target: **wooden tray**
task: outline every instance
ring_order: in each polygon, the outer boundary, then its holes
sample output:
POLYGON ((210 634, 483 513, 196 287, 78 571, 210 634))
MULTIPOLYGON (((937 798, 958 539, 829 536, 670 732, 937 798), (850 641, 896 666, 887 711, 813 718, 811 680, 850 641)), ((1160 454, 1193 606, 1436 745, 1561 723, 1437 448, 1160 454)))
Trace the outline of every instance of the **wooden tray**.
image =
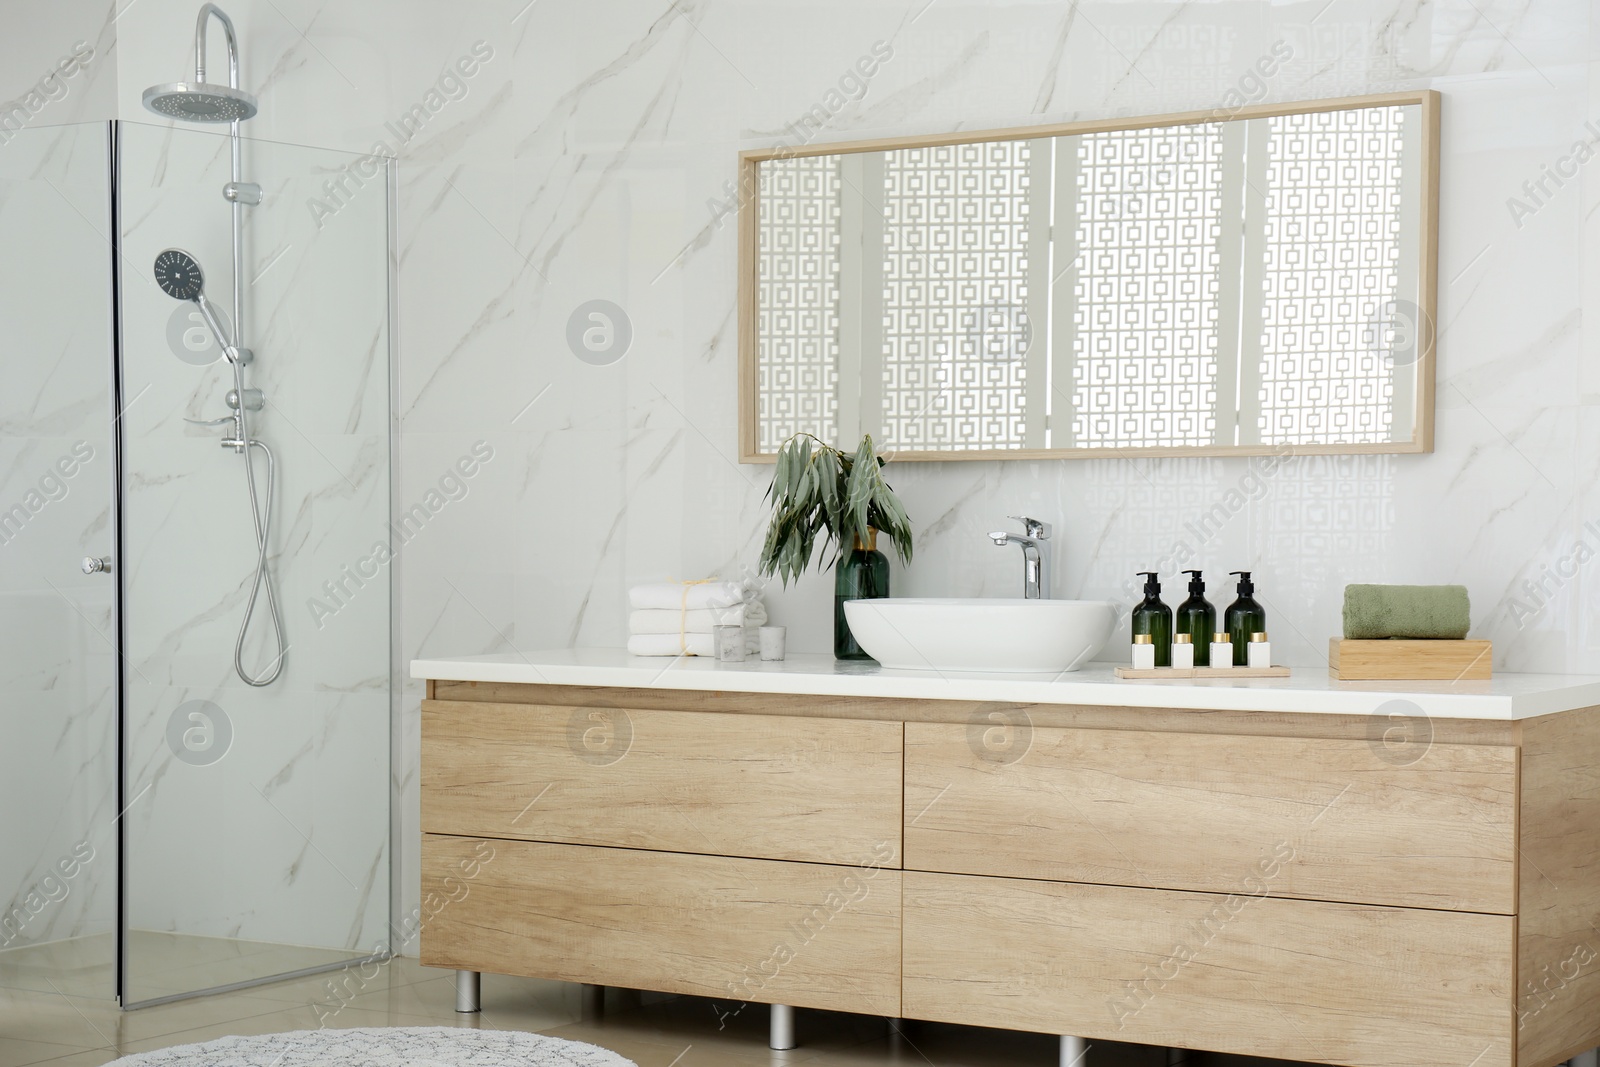
POLYGON ((1354 640, 1330 637, 1329 652, 1329 673, 1339 680, 1479 680, 1492 678, 1492 642, 1487 640, 1414 640, 1408 639, 1354 640))
POLYGON ((1120 679, 1135 680, 1172 680, 1206 678, 1284 678, 1290 676, 1290 668, 1283 666, 1274 666, 1263 668, 1254 668, 1238 666, 1224 668, 1207 666, 1190 668, 1159 667, 1151 669, 1136 669, 1129 667, 1119 667, 1115 669, 1115 676, 1120 679))

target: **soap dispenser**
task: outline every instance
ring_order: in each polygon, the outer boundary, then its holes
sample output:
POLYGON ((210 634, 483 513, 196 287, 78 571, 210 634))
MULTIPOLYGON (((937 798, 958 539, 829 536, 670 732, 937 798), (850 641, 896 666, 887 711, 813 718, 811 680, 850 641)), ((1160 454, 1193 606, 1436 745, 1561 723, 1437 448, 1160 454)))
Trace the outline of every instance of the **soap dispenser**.
POLYGON ((1145 577, 1144 598, 1132 611, 1131 619, 1132 633, 1136 635, 1148 634, 1155 647, 1155 666, 1166 667, 1171 665, 1171 641, 1173 629, 1173 616, 1171 608, 1162 603, 1159 597, 1160 590, 1159 575, 1155 572, 1138 572, 1145 577))
POLYGON ((1251 579, 1251 571, 1229 572, 1239 576, 1237 600, 1226 609, 1224 616, 1224 628, 1231 639, 1234 665, 1247 666, 1248 650, 1253 634, 1266 632, 1265 612, 1261 605, 1253 599, 1254 585, 1251 579))
POLYGON ((1188 588, 1190 596, 1176 610, 1174 636, 1188 634, 1194 649, 1194 666, 1207 666, 1209 662, 1208 653, 1211 639, 1216 630, 1216 609, 1204 597, 1205 586, 1201 570, 1188 570, 1184 572, 1191 575, 1188 588))

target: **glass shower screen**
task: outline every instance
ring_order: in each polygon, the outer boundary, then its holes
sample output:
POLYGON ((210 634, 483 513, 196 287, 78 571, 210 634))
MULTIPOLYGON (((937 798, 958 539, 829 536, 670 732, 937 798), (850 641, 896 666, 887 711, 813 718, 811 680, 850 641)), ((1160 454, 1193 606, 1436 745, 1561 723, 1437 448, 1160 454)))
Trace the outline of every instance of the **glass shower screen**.
MULTIPOLYGON (((117 129, 123 472, 125 685, 123 978, 125 1003, 139 1004, 347 963, 387 949, 390 899, 390 575, 373 561, 375 545, 387 545, 390 494, 389 197, 386 163, 333 151, 245 140, 244 174, 262 187, 262 203, 244 208, 245 343, 254 353, 245 384, 249 435, 267 445, 274 462, 266 572, 282 613, 286 646, 281 674, 268 685, 249 686, 234 672, 235 646, 255 579, 259 553, 243 455, 231 445, 233 373, 197 306, 158 289, 151 267, 163 249, 181 248, 204 270, 204 288, 224 319, 232 315, 228 139, 225 132, 122 122, 117 129), (348 171, 347 194, 330 213, 323 183, 348 171)), ((278 654, 264 601, 244 635, 240 661, 259 677, 278 654)), ((259 495, 267 491, 266 450, 251 448, 259 495)))

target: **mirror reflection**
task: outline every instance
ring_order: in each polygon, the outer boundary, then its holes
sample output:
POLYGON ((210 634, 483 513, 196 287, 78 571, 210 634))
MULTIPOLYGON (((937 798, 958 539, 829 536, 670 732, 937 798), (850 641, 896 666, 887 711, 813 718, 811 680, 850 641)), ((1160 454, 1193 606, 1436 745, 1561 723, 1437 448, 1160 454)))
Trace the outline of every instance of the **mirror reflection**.
POLYGON ((858 441, 865 432, 901 459, 1116 452, 1423 451, 1429 447, 1435 114, 1425 93, 1359 106, 1302 105, 1277 115, 1256 107, 1227 120, 1095 124, 1078 132, 899 147, 830 146, 829 153, 754 159, 757 215, 753 246, 754 390, 747 398, 747 459, 771 455, 792 434, 806 431, 832 443, 858 441))

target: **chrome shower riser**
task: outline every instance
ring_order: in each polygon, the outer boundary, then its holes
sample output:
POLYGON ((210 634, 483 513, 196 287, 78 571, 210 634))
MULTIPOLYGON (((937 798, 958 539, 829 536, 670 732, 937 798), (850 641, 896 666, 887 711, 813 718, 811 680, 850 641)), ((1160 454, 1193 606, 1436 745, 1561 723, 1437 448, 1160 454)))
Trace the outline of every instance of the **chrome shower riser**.
POLYGON ((204 297, 202 275, 193 258, 178 250, 165 251, 157 260, 158 283, 174 298, 193 300, 232 365, 234 386, 227 399, 233 414, 204 424, 233 426, 221 444, 243 456, 257 547, 256 571, 236 643, 234 663, 236 673, 248 686, 271 685, 282 673, 287 646, 280 612, 268 568, 273 493, 276 478, 275 459, 269 446, 251 436, 247 412, 262 410, 266 401, 260 390, 246 387, 243 369, 254 361, 252 351, 242 343, 247 335, 245 299, 244 209, 262 203, 261 186, 243 179, 240 121, 249 119, 259 110, 255 98, 240 88, 238 41, 231 20, 215 4, 205 3, 198 12, 195 34, 195 82, 153 86, 144 93, 144 106, 161 115, 201 122, 229 122, 230 178, 221 191, 230 208, 233 312, 231 337, 227 335, 204 297), (243 648, 263 587, 269 606, 278 653, 261 676, 253 676, 243 665, 243 648), (222 25, 227 46, 228 86, 209 85, 206 73, 206 35, 212 18, 222 25), (266 489, 264 497, 258 490, 253 449, 259 449, 266 459, 266 489), (164 261, 171 267, 165 280, 161 277, 164 261))

